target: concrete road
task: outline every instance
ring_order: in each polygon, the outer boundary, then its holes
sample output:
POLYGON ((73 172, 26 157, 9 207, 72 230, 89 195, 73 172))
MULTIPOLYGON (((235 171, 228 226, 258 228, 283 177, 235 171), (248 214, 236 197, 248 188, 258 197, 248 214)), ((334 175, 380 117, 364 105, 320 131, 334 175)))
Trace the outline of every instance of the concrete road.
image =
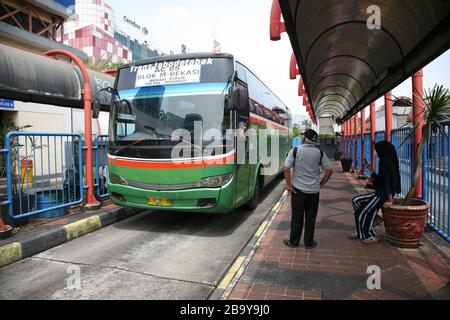
POLYGON ((207 299, 232 263, 254 234, 261 223, 282 194, 284 184, 277 180, 265 190, 261 204, 253 213, 241 208, 229 215, 211 216, 181 213, 169 213, 149 211, 93 233, 33 257, 0 269, 0 299, 155 299, 188 300, 207 299))

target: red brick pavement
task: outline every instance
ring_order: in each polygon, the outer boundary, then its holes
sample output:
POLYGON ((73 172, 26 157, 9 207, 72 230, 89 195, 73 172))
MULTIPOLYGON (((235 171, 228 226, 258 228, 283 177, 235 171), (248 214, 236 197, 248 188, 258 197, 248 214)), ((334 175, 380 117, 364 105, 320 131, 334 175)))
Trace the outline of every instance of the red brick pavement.
MULTIPOLYGON (((351 199, 359 193, 367 193, 350 174, 344 174, 336 167, 335 174, 327 187, 322 191, 320 208, 317 222, 316 239, 319 245, 315 250, 307 250, 302 246, 294 250, 283 245, 282 240, 289 237, 290 209, 289 200, 285 203, 261 241, 250 263, 228 298, 235 300, 251 300, 346 299, 356 300, 365 299, 373 300, 414 299, 429 298, 431 294, 439 291, 450 298, 450 290, 448 284, 450 280, 450 262, 426 242, 419 250, 404 250, 392 247, 384 241, 376 245, 368 246, 358 241, 348 239, 348 235, 353 232, 354 222, 351 199), (321 283, 303 284, 316 273, 332 279, 341 279, 343 286, 351 281, 353 289, 346 289, 337 294, 336 282, 330 280, 327 287, 321 287, 321 283), (381 282, 382 290, 368 290, 366 283, 368 277, 367 268, 374 265, 379 266, 381 270, 381 282), (279 273, 296 278, 298 283, 291 283, 287 286, 280 285, 279 273), (263 273, 267 275, 263 278, 259 279, 263 273)), ((377 227, 378 232, 382 237, 385 230, 381 227, 377 227)))
POLYGON ((260 284, 255 284, 249 283, 241 282, 237 284, 229 298, 229 300, 322 300, 322 290, 303 290, 298 288, 280 287, 268 285, 260 284))

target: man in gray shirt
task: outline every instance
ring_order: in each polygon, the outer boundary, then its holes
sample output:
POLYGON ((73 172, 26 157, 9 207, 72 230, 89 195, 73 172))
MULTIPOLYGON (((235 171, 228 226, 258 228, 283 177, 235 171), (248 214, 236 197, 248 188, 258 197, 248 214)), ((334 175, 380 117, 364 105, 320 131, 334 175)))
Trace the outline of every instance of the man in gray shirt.
POLYGON ((318 244, 314 240, 315 225, 319 206, 320 192, 321 188, 327 183, 333 174, 332 165, 326 154, 317 147, 318 143, 318 134, 313 130, 307 130, 304 134, 302 145, 298 148, 292 149, 286 160, 284 174, 287 185, 287 189, 291 195, 292 205, 292 215, 290 240, 284 240, 284 244, 292 248, 298 247, 300 243, 304 223, 305 225, 305 233, 304 242, 307 249, 313 249, 318 244), (321 182, 321 169, 326 172, 321 182), (291 170, 293 170, 293 174, 291 178, 291 170))

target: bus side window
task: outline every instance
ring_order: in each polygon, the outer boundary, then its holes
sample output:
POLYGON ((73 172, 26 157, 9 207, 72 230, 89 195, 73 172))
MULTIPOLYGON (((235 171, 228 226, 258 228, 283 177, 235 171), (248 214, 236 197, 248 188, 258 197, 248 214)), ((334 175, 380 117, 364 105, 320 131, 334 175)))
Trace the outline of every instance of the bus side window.
POLYGON ((247 77, 245 68, 238 62, 236 62, 236 67, 237 75, 238 79, 245 83, 247 83, 247 77))
POLYGON ((122 139, 136 132, 136 124, 137 118, 132 112, 132 107, 129 101, 123 100, 120 105, 118 109, 117 120, 117 136, 122 139))
POLYGON ((124 124, 122 123, 117 123, 116 132, 116 134, 119 139, 123 139, 125 136, 125 131, 124 124))
POLYGON ((117 124, 117 136, 122 139, 136 132, 136 125, 134 124, 119 122, 117 124))
POLYGON ((134 124, 126 124, 126 129, 127 135, 130 135, 136 132, 136 125, 134 124))

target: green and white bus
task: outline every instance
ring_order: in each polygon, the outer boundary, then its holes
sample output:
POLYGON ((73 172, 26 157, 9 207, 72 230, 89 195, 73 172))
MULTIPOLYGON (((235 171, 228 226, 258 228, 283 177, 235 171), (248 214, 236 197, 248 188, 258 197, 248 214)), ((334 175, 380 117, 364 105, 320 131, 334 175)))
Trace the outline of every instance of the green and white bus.
POLYGON ((111 111, 108 157, 109 170, 108 187, 112 201, 117 205, 140 208, 207 213, 227 213, 245 204, 252 209, 258 205, 261 190, 282 173, 283 162, 292 145, 292 118, 289 109, 250 70, 231 55, 206 53, 165 56, 133 63, 120 68, 117 74, 111 111), (270 175, 264 174, 263 156, 258 143, 251 143, 247 135, 229 134, 240 129, 257 133, 262 129, 267 129, 269 139, 279 134, 279 148, 267 156, 279 166, 270 175), (207 135, 208 130, 214 130, 221 135, 216 141, 214 151, 205 152, 213 137, 207 135), (238 156, 238 143, 245 145, 245 153, 238 156), (183 151, 180 157, 174 158, 174 151, 181 146, 183 151), (256 153, 256 161, 248 161, 256 153))

